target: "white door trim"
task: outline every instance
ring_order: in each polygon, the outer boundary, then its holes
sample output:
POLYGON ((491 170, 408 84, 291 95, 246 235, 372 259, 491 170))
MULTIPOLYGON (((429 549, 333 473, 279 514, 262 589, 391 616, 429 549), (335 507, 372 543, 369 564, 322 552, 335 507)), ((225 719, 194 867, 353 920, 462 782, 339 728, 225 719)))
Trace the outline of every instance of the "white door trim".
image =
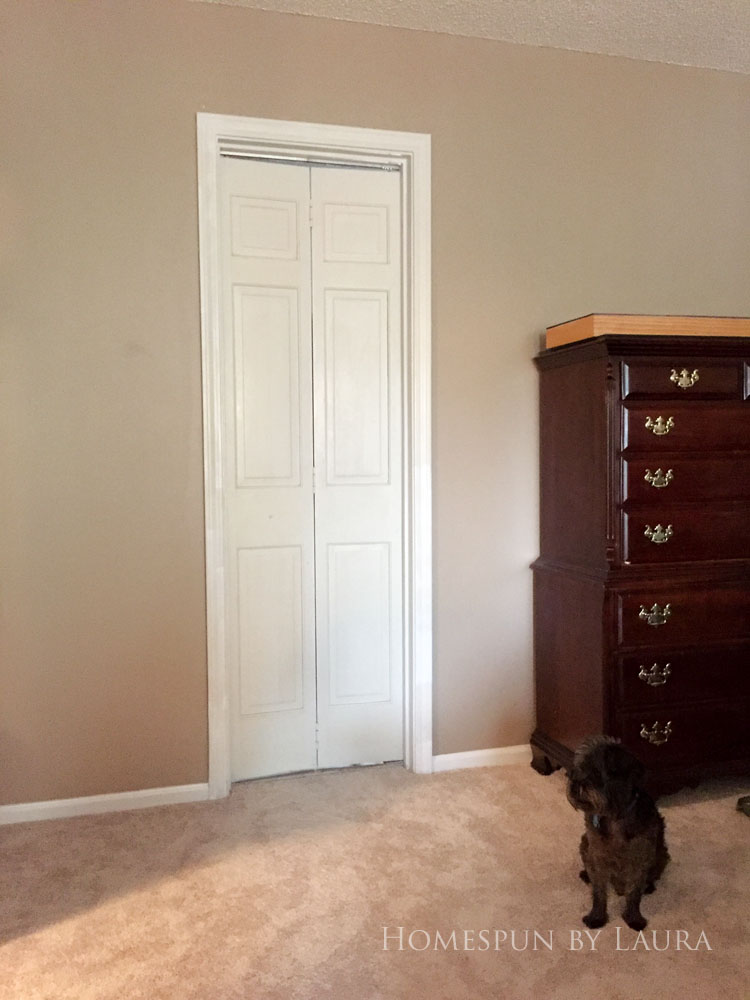
POLYGON ((430 135, 198 113, 197 124, 205 501, 208 684, 209 792, 213 799, 228 794, 231 782, 228 667, 225 631, 223 494, 222 489, 222 422, 218 229, 218 161, 222 154, 353 165, 395 165, 403 174, 404 266, 404 513, 404 742, 406 767, 418 773, 432 772, 432 521, 431 482, 431 185, 430 135))

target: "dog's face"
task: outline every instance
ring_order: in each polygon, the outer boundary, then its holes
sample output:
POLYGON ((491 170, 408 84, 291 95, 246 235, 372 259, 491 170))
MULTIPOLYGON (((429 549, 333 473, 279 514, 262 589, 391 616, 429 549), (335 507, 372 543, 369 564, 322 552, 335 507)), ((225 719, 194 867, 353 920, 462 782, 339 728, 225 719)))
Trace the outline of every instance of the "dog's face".
POLYGON ((585 741, 575 754, 573 766, 568 779, 567 797, 574 808, 587 812, 620 819, 633 803, 641 786, 646 769, 638 759, 618 742, 608 737, 594 737, 585 741))

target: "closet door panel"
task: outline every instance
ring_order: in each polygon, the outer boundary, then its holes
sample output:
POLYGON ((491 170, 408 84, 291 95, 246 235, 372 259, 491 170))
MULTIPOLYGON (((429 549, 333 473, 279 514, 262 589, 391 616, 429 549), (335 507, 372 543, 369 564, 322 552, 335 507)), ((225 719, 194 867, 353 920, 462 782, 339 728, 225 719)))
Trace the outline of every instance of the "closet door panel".
POLYGON ((319 767, 330 767, 403 758, 403 626, 401 510, 402 498, 402 330, 399 172, 341 169, 312 171, 314 400, 316 488, 315 499, 319 748, 319 767))
POLYGON ((311 264, 309 258, 309 169, 226 157, 221 163, 222 210, 220 240, 223 281, 224 373, 222 406, 225 442, 224 469, 226 643, 230 673, 231 752, 233 781, 316 767, 315 625, 312 436, 311 264))

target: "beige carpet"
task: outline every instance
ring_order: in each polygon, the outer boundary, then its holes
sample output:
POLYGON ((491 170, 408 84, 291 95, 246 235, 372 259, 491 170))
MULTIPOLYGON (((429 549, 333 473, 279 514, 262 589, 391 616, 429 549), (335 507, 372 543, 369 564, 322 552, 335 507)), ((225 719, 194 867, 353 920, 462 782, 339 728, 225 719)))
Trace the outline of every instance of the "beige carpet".
POLYGON ((457 1000, 461 998, 622 1000, 742 1000, 750 995, 748 839, 750 820, 734 808, 743 786, 716 782, 662 801, 672 861, 656 894, 644 900, 646 950, 620 920, 620 900, 611 900, 611 920, 597 938, 597 950, 570 950, 571 934, 584 931, 580 918, 588 908, 587 889, 578 878, 577 847, 583 823, 565 801, 562 775, 543 778, 521 765, 415 777, 395 765, 238 784, 229 800, 0 828, 0 999, 7 1000, 225 1000, 244 998, 291 1000, 457 1000), (677 947, 677 929, 695 951, 677 947))

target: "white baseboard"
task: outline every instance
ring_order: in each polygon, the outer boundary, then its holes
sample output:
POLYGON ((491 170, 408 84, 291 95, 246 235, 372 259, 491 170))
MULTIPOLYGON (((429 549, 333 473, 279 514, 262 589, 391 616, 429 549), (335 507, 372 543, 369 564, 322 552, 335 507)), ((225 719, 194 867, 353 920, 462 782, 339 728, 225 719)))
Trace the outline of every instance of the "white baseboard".
POLYGON ((207 800, 210 796, 208 783, 202 783, 74 798, 8 805, 0 805, 0 825, 50 819, 65 818, 77 816, 207 800))
MULTIPOLYGON (((6 805, 0 805, 0 825, 138 809, 149 807, 204 801, 212 798, 208 783, 201 783, 56 800, 6 805)), ((531 752, 529 745, 513 746, 462 752, 434 756, 432 760, 434 773, 473 767, 494 766, 530 762, 531 752)))
POLYGON ((433 773, 465 768, 530 763, 531 757, 531 749, 529 744, 503 747, 438 755, 433 757, 433 773))

